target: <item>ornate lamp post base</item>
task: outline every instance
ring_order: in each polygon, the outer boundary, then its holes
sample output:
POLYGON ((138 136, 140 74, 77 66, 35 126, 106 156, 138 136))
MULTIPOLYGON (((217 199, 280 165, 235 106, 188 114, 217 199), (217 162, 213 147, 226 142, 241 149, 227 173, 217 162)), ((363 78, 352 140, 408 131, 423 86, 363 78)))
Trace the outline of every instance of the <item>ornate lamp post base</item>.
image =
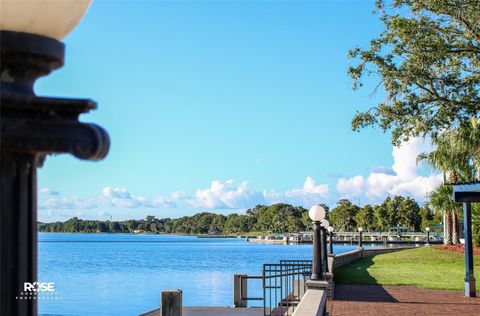
POLYGON ((1 188, 0 231, 0 315, 36 315, 37 311, 36 299, 21 300, 17 298, 24 289, 24 282, 35 282, 37 278, 37 178, 36 171, 42 164, 47 155, 53 153, 69 153, 80 159, 99 160, 105 158, 109 148, 109 138, 107 132, 97 125, 78 122, 79 115, 96 108, 96 103, 87 99, 72 99, 37 97, 33 91, 33 85, 36 79, 62 66, 64 59, 64 45, 55 39, 21 32, 0 31, 1 57, 0 69, 1 73, 0 99, 1 117, 1 188))

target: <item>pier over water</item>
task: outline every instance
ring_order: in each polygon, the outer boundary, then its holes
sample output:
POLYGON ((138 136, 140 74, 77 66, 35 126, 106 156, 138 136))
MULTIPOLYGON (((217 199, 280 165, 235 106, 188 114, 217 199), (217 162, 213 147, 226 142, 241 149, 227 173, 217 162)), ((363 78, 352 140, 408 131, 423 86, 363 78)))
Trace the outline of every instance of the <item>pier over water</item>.
MULTIPOLYGON (((423 244, 427 243, 427 233, 419 232, 403 232, 399 234, 395 232, 362 232, 362 240, 368 244, 423 244)), ((312 243, 313 237, 313 232, 300 232, 297 233, 273 234, 247 238, 247 242, 273 243, 288 244, 308 244, 312 243)), ((335 232, 333 235, 333 243, 340 244, 353 244, 359 242, 360 234, 357 232, 335 232)), ((438 233, 430 233, 430 244, 441 244, 443 240, 442 236, 438 233)))

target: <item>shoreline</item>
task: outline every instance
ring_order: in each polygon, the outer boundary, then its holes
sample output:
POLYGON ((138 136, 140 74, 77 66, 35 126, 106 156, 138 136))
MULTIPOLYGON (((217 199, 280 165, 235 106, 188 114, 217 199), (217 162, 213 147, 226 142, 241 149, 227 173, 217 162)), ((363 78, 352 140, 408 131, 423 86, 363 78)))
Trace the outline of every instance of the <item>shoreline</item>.
POLYGON ((37 231, 37 233, 48 234, 76 234, 99 235, 163 235, 184 236, 188 236, 200 238, 246 238, 251 237, 246 235, 217 235, 195 234, 191 234, 169 233, 163 233, 165 232, 157 233, 143 233, 121 232, 51 232, 37 231))

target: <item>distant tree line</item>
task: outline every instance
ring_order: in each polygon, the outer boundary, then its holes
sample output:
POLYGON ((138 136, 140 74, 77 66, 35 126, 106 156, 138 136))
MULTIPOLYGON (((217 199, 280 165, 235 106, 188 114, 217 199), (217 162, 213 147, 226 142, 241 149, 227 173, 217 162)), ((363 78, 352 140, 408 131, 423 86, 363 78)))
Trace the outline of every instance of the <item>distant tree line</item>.
POLYGON ((365 231, 387 231, 392 228, 399 227, 404 227, 411 231, 422 231, 428 226, 440 225, 442 217, 440 213, 437 214, 427 205, 420 207, 414 199, 408 197, 396 196, 393 198, 387 197, 381 204, 375 205, 367 205, 360 207, 345 199, 340 200, 335 207, 329 214, 329 222, 334 226, 336 231, 352 231, 361 226, 365 231))
MULTIPOLYGON (((312 226, 306 208, 280 203, 269 206, 259 205, 246 211, 246 214, 231 214, 227 216, 208 212, 201 212, 191 216, 186 216, 175 219, 167 218, 160 219, 150 215, 143 219, 118 221, 84 220, 74 217, 64 222, 38 223, 38 228, 40 232, 124 233, 144 233, 199 234, 220 235, 256 232, 296 232, 310 230, 312 226)), ((405 226, 414 231, 418 231, 423 228, 441 222, 428 207, 420 207, 414 199, 397 196, 392 199, 388 198, 380 205, 366 205, 361 207, 345 199, 339 201, 336 206, 329 214, 330 223, 339 231, 351 231, 361 226, 367 231, 384 231, 396 226, 405 226)))
POLYGON ((38 223, 38 230, 41 232, 75 232, 94 233, 98 232, 109 233, 134 233, 138 232, 159 233, 194 234, 203 234, 218 235, 242 233, 259 231, 295 232, 304 230, 310 225, 308 217, 308 211, 303 208, 281 203, 269 206, 259 205, 254 208, 247 210, 246 214, 231 214, 227 216, 208 212, 201 212, 191 216, 186 216, 174 219, 168 218, 159 219, 154 216, 150 215, 144 219, 119 221, 83 220, 76 217, 70 219, 64 222, 38 223))

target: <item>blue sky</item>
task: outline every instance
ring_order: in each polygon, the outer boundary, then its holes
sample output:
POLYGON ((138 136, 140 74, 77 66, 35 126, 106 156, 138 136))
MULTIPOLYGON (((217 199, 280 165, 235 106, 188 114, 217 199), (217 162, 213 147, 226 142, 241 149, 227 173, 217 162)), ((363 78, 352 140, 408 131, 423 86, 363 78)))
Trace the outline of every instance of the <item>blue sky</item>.
POLYGON ((98 110, 82 116, 83 121, 96 123, 107 129, 113 142, 107 159, 100 162, 85 162, 66 155, 50 157, 39 171, 39 218, 44 221, 63 220, 74 216, 103 219, 143 218, 146 214, 174 217, 192 214, 201 209, 226 213, 246 209, 260 203, 286 202, 307 207, 324 202, 332 206, 343 196, 361 203, 374 202, 390 194, 406 194, 420 199, 439 182, 438 176, 417 168, 412 157, 430 146, 417 139, 399 149, 392 149, 389 137, 378 130, 368 129, 358 133, 351 132, 350 121, 356 110, 365 110, 383 98, 382 93, 370 95, 377 80, 369 78, 362 90, 353 92, 346 68, 354 62, 347 58, 347 50, 359 46, 365 47, 382 29, 371 1, 94 1, 81 23, 66 39, 66 63, 63 68, 38 81, 36 87, 37 94, 73 97, 87 97, 99 102, 98 110))

